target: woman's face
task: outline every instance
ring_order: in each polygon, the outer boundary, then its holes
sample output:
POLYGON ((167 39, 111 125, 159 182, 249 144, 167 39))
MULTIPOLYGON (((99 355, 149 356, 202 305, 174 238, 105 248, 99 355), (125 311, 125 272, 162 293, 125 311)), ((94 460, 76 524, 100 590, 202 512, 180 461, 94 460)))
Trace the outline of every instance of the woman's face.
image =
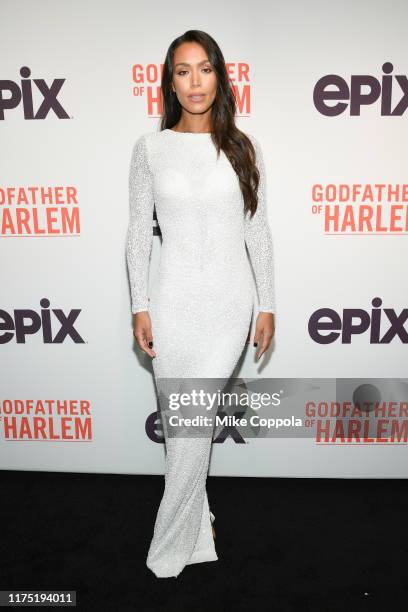
POLYGON ((181 106, 190 113, 195 113, 200 114, 209 110, 215 98, 217 86, 217 82, 216 75, 207 56, 207 53, 201 45, 195 42, 186 42, 179 45, 174 54, 173 63, 173 87, 181 106))

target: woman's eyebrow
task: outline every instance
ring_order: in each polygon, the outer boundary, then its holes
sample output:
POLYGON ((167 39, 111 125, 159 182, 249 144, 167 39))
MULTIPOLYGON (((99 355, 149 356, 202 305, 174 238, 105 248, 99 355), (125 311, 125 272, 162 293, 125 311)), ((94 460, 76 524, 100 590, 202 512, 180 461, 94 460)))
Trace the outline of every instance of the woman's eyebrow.
MULTIPOLYGON (((180 62, 176 64, 175 67, 183 65, 184 66, 190 66, 190 64, 185 62, 180 62)), ((209 60, 207 59, 198 62, 197 66, 208 62, 209 64, 209 60)))

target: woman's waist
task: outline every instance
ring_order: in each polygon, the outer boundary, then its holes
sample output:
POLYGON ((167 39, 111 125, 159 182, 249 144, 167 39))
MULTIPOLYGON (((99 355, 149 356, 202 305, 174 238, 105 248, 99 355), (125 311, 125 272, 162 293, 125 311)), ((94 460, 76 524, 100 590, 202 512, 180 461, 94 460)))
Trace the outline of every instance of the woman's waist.
POLYGON ((164 275, 185 276, 189 276, 198 277, 208 275, 218 277, 230 274, 243 274, 250 271, 250 266, 248 256, 244 247, 241 251, 227 252, 210 252, 202 250, 192 252, 187 255, 179 252, 161 252, 159 262, 159 272, 164 275))
POLYGON ((227 241, 212 241, 208 240, 200 241, 173 241, 161 244, 160 259, 164 265, 168 265, 173 262, 179 265, 184 265, 192 267, 205 262, 226 263, 229 265, 240 265, 246 258, 246 254, 245 239, 231 242, 227 241))

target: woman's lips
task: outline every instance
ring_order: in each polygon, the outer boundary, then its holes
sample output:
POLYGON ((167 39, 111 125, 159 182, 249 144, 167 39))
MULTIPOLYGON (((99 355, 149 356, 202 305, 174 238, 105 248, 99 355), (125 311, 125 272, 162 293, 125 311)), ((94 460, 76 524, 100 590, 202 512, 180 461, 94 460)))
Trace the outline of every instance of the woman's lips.
POLYGON ((199 94, 195 95, 191 95, 187 97, 193 102, 198 102, 202 101, 205 96, 205 94, 199 94))

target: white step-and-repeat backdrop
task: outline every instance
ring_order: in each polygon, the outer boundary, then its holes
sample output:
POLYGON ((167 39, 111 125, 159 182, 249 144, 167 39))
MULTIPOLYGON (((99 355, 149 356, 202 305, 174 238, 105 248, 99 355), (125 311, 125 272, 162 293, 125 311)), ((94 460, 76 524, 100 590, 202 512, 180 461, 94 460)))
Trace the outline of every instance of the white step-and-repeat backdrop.
MULTIPOLYGON (((0 350, 1 354, 0 443, 1 469, 160 474, 164 473, 164 444, 156 418, 157 403, 150 359, 137 350, 133 336, 125 246, 128 217, 128 172, 133 143, 142 133, 158 129, 160 117, 160 73, 170 41, 189 29, 201 29, 213 36, 223 51, 238 101, 238 127, 256 136, 263 149, 267 169, 269 218, 274 241, 277 307, 275 340, 267 356, 256 363, 252 344, 248 344, 235 375, 245 379, 368 378, 381 398, 381 383, 394 383, 401 392, 383 416, 399 435, 351 440, 340 437, 319 443, 315 437, 255 438, 238 443, 231 436, 213 445, 211 475, 375 477, 407 477, 407 401, 403 402, 407 370, 408 316, 406 262, 408 258, 408 188, 407 173, 408 41, 406 30, 408 7, 405 1, 309 2, 208 2, 200 6, 189 1, 166 2, 73 0, 69 2, 2 0, 0 10, 2 24, 0 91, 1 175, 0 188, 1 252, 0 350)), ((155 218, 151 274, 153 278, 160 250, 160 229, 155 218)))

